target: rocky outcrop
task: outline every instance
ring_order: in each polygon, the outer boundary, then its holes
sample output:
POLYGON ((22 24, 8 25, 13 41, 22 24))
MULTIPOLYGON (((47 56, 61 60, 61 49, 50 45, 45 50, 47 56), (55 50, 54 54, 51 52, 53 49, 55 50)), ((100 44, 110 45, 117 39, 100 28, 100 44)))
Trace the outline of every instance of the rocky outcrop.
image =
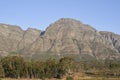
POLYGON ((112 32, 101 31, 100 33, 107 41, 111 42, 115 49, 120 53, 120 35, 112 33, 112 32))
POLYGON ((25 31, 23 31, 19 26, 4 24, 0 24, 0 55, 3 56, 10 54, 12 52, 22 52, 20 51, 25 52, 24 50, 28 48, 36 39, 37 38, 38 38, 41 31, 34 29, 30 29, 30 28, 25 31))
POLYGON ((42 31, 30 28, 25 31, 23 31, 20 27, 11 25, 1 24, 0 25, 0 53, 3 57, 5 53, 7 55, 8 55, 12 52, 18 52, 22 54, 22 55, 26 54, 31 56, 37 54, 45 53, 46 52, 53 53, 57 55, 68 54, 66 55, 72 54, 81 56, 88 55, 98 59, 114 58, 118 58, 119 57, 120 49, 120 36, 113 33, 105 32, 99 32, 95 29, 88 25, 84 24, 79 21, 73 19, 67 18, 62 18, 49 26, 45 31, 42 31))

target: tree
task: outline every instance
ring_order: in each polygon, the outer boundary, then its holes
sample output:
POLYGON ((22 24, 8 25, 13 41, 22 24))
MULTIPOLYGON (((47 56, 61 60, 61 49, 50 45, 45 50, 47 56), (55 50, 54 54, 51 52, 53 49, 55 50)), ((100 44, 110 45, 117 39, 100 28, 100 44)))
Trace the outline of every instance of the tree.
POLYGON ((58 77, 60 78, 67 73, 68 74, 72 74, 70 73, 74 72, 74 70, 76 66, 74 59, 73 59, 69 57, 63 57, 65 58, 61 58, 59 61, 58 68, 58 77))
POLYGON ((55 59, 48 59, 45 64, 45 69, 44 69, 46 77, 50 78, 55 77, 56 77, 57 73, 57 63, 55 59))
POLYGON ((5 76, 5 77, 9 77, 20 78, 22 74, 23 69, 24 61, 22 57, 14 56, 12 57, 6 57, 1 60, 2 66, 4 70, 5 76))

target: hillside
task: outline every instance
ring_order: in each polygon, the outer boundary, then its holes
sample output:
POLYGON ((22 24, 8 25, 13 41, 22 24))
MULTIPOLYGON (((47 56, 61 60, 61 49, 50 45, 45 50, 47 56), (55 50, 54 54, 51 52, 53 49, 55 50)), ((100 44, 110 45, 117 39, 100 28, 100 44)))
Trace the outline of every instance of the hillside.
POLYGON ((120 35, 105 31, 98 31, 89 25, 81 23, 80 21, 68 18, 61 18, 52 24, 44 31, 31 28, 29 28, 26 30, 25 31, 20 28, 19 26, 4 24, 0 24, 0 56, 20 55, 24 56, 31 57, 37 56, 38 57, 42 54, 53 54, 58 56, 63 55, 76 55, 80 57, 92 57, 96 59, 104 59, 108 58, 112 59, 119 58, 120 56, 120 35))

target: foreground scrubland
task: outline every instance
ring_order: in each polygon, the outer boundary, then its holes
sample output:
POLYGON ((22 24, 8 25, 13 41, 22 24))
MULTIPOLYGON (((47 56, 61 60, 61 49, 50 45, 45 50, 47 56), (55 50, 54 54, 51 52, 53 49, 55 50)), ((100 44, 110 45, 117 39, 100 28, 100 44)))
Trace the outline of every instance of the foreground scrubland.
POLYGON ((32 60, 27 60, 22 57, 18 56, 12 56, 10 57, 5 57, 1 59, 0 64, 0 74, 1 80, 120 80, 120 61, 118 60, 108 60, 110 59, 102 60, 81 60, 77 61, 74 59, 70 57, 63 57, 59 59, 51 59, 51 58, 46 60, 40 61, 42 60, 36 60, 30 59, 32 60))

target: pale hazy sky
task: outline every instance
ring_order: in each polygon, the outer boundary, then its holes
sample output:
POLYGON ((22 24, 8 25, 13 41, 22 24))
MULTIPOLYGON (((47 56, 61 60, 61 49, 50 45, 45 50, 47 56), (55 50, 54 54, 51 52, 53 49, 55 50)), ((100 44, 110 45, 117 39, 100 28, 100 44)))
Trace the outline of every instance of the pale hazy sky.
POLYGON ((78 20, 86 24, 88 24, 100 31, 100 30, 107 31, 112 31, 112 32, 120 34, 120 0, 0 0, 0 23, 4 23, 9 24, 21 26, 21 28, 25 30, 26 29, 29 27, 37 28, 38 29, 45 30, 47 26, 60 18, 73 18, 78 20))

